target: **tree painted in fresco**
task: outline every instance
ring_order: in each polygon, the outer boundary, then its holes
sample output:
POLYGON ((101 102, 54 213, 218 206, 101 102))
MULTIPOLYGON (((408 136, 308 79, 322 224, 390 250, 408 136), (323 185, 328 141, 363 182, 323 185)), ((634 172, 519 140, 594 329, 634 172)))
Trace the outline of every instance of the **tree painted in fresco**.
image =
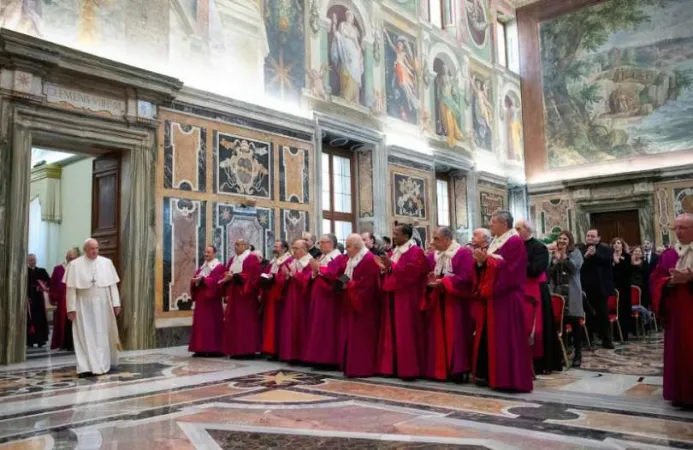
MULTIPOLYGON (((611 0, 595 6, 583 8, 573 13, 566 14, 541 25, 541 51, 547 146, 550 152, 550 162, 556 152, 568 149, 574 150, 588 162, 599 159, 598 154, 608 148, 609 154, 616 157, 645 153, 650 143, 642 139, 633 139, 630 143, 625 130, 606 127, 595 111, 595 106, 601 102, 613 102, 606 107, 618 112, 620 107, 628 110, 628 96, 616 93, 605 99, 599 83, 595 81, 595 75, 610 63, 617 51, 618 64, 625 67, 636 66, 645 69, 656 67, 656 59, 648 63, 646 49, 613 49, 607 54, 598 52, 616 32, 634 30, 651 19, 647 12, 648 6, 665 7, 670 0, 611 0)), ((668 93, 668 99, 676 99, 681 91, 691 86, 691 75, 684 71, 675 71, 676 83, 668 93)), ((634 114, 647 115, 638 111, 634 114)), ((636 98, 633 103, 640 105, 636 98)))

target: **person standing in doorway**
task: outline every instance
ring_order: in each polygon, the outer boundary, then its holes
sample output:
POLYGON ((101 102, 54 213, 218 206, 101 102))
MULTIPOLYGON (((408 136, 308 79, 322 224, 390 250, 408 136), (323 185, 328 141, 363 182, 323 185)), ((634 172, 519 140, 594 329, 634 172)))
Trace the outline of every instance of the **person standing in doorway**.
POLYGON ((35 254, 29 254, 27 258, 28 275, 27 280, 27 346, 32 347, 43 347, 48 340, 49 332, 46 309, 46 297, 49 293, 50 277, 45 269, 37 266, 37 259, 35 254))
POLYGON ((54 268, 51 278, 50 285, 50 292, 51 304, 56 306, 53 319, 53 330, 51 342, 51 349, 73 350, 72 323, 67 317, 66 286, 63 281, 66 269, 69 263, 81 255, 79 248, 74 248, 67 251, 65 261, 54 268))

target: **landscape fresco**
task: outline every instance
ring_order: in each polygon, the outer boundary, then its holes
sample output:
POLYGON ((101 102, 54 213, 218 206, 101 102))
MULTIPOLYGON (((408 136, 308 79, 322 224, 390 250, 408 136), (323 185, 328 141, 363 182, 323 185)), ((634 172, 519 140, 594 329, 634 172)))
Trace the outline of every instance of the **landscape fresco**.
POLYGON ((693 148, 693 7, 691 0, 611 0, 604 3, 582 9, 541 24, 540 30, 546 139, 550 167, 555 168, 602 162, 616 159, 683 150, 693 148))

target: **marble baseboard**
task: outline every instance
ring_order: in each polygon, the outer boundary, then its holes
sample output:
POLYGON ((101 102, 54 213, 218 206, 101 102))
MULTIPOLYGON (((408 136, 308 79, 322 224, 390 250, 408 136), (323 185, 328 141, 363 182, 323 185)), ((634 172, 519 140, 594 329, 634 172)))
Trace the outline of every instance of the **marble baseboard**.
POLYGON ((180 326, 176 327, 156 328, 156 346, 159 348, 181 346, 187 346, 189 342, 192 328, 191 326, 180 326))

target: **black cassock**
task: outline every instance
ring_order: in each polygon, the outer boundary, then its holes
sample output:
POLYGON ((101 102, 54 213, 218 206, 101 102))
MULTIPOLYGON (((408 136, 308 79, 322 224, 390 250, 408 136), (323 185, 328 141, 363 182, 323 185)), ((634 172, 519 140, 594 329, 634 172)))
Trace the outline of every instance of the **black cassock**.
POLYGON ((27 346, 33 346, 34 344, 45 345, 48 340, 49 330, 46 311, 45 301, 42 289, 40 288, 39 281, 43 282, 47 288, 50 282, 50 278, 46 270, 42 268, 29 268, 27 280, 27 299, 28 303, 27 312, 27 346))
MULTIPOLYGON (((550 291, 547 282, 540 283, 542 316, 543 338, 543 357, 534 360, 535 373, 539 374, 548 373, 562 370, 562 357, 561 350, 553 315, 550 291)), ((533 278, 539 277, 542 273, 546 273, 549 267, 549 253, 545 244, 535 238, 525 241, 526 252, 528 257, 527 276, 533 278)))

